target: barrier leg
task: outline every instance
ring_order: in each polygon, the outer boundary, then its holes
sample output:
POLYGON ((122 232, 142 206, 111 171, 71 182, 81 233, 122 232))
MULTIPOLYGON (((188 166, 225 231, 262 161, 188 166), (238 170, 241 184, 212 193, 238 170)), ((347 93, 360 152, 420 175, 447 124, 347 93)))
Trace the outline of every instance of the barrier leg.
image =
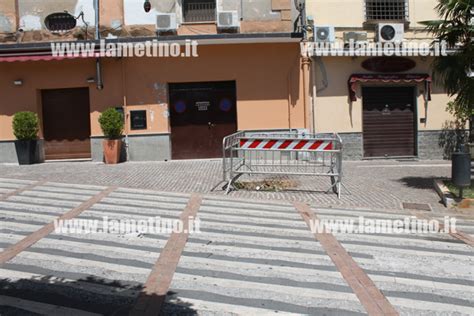
POLYGON ((225 193, 226 195, 229 194, 230 191, 232 187, 233 178, 229 179, 229 181, 227 185, 225 193))

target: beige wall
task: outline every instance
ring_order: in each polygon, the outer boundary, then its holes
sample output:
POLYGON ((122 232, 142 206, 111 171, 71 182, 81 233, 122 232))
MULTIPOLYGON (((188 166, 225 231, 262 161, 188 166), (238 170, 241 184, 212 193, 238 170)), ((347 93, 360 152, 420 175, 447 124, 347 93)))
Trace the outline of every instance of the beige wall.
POLYGON ((16 14, 16 7, 15 0, 4 0, 0 1, 0 33, 4 33, 15 32, 16 30, 17 17, 16 14))
MULTIPOLYGON (((362 132, 362 111, 361 88, 362 84, 358 83, 357 101, 353 102, 349 102, 347 82, 350 75, 356 73, 368 73, 360 66, 365 58, 323 58, 322 60, 327 72, 327 88, 319 92, 315 101, 315 118, 316 130, 319 132, 362 132)), ((423 96, 424 84, 414 84, 418 89, 417 104, 418 130, 441 130, 444 123, 452 118, 446 111, 446 106, 449 100, 448 96, 439 87, 433 86, 432 97, 432 101, 428 102, 426 109, 423 96), (427 118, 426 124, 418 122, 420 118, 427 118)), ((408 73, 431 73, 430 68, 431 61, 427 59, 414 58, 418 66, 408 73)), ((321 72, 321 68, 317 65, 316 69, 317 83, 317 87, 323 88, 323 76, 321 72)), ((400 85, 414 85, 410 83, 400 85)))
POLYGON ((238 129, 293 128, 305 128, 303 92, 298 44, 257 44, 200 46, 198 51, 200 58, 139 58, 105 59, 103 63, 105 89, 101 91, 97 90, 94 84, 87 84, 86 79, 95 76, 95 61, 90 59, 82 59, 55 61, 0 63, 0 140, 14 140, 11 128, 12 117, 15 112, 27 110, 37 112, 41 116, 40 89, 53 89, 90 86, 91 122, 91 136, 100 136, 101 132, 97 120, 100 112, 109 107, 123 106, 126 95, 127 110, 148 109, 148 131, 136 131, 132 133, 169 133, 168 104, 160 102, 160 84, 175 82, 237 80, 238 116, 238 129), (13 86, 13 80, 23 79, 23 86, 13 86))
MULTIPOLYGON (((307 15, 313 15, 316 25, 333 25, 337 27, 357 27, 361 28, 365 20, 364 4, 365 0, 307 0, 307 15)), ((434 9, 437 2, 436 0, 409 0, 409 13, 410 27, 421 27, 417 22, 426 20, 437 19, 437 15, 434 9)))

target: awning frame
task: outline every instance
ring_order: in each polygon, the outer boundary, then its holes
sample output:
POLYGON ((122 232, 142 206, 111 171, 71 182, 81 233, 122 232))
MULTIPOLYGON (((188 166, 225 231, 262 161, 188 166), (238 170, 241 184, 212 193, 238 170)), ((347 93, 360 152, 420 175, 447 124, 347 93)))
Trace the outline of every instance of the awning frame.
POLYGON ((415 82, 417 83, 424 82, 425 86, 425 90, 424 97, 425 101, 431 101, 432 79, 429 74, 353 74, 348 78, 348 83, 349 97, 352 102, 357 101, 357 94, 356 96, 357 84, 359 82, 363 83, 370 82, 397 83, 403 82, 404 83, 410 83, 415 82))

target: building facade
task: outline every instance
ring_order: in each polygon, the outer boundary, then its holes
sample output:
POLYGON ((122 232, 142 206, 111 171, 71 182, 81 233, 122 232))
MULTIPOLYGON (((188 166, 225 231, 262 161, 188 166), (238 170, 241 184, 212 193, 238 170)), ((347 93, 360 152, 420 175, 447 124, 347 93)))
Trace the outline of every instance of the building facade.
POLYGON ((101 0, 98 8, 94 0, 54 1, 5 0, 0 5, 0 103, 0 162, 16 162, 13 131, 11 127, 13 114, 19 111, 37 112, 41 123, 39 160, 85 158, 102 161, 102 134, 98 121, 101 112, 113 106, 125 113, 125 139, 128 159, 134 161, 149 161, 175 159, 221 157, 222 137, 242 129, 306 128, 304 71, 300 56, 301 32, 297 31, 298 13, 292 1, 263 0, 257 2, 248 0, 220 1, 169 0, 135 1, 101 0), (190 41, 198 41, 195 57, 142 57, 76 58, 52 56, 51 43, 93 43, 97 51, 100 39, 108 43, 139 43, 152 40, 162 43, 186 45, 190 41))
MULTIPOLYGON (((338 132, 343 139, 346 158, 351 159, 389 157, 418 157, 422 159, 440 159, 445 155, 452 118, 446 110, 449 99, 445 92, 432 81, 432 56, 421 56, 414 53, 410 56, 381 56, 375 54, 371 56, 361 56, 351 52, 344 56, 324 56, 313 54, 312 59, 313 126, 317 132, 338 132)), ((437 0, 308 0, 307 5, 307 13, 310 21, 314 21, 314 35, 313 40, 323 42, 335 42, 344 44, 347 50, 351 39, 361 47, 373 47, 399 41, 412 44, 416 47, 427 48, 433 39, 419 22, 438 19, 435 9, 437 0)))
POLYGON ((138 161, 221 157, 222 137, 238 130, 295 129, 325 133, 339 132, 344 141, 346 159, 396 157, 443 158, 443 131, 452 118, 445 110, 449 100, 444 91, 431 82, 431 57, 394 57, 324 56, 301 50, 301 42, 324 43, 344 42, 351 38, 354 42, 432 41, 418 21, 436 19, 435 0, 258 0, 63 0, 5 0, 0 3, 0 162, 17 162, 11 118, 18 111, 32 111, 39 115, 41 123, 38 160, 85 158, 102 161, 102 134, 98 121, 101 112, 110 107, 123 111, 125 119, 125 160, 138 161), (161 44, 177 45, 183 49, 192 41, 198 43, 195 57, 99 56, 101 45, 146 43, 153 40, 161 44), (53 56, 51 44, 92 44, 93 56, 53 56))

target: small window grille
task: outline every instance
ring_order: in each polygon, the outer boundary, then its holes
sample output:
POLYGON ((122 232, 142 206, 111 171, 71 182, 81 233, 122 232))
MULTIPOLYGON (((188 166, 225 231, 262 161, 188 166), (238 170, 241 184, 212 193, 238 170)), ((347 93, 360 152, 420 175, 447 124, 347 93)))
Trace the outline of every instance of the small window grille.
POLYGON ((63 13, 55 13, 51 14, 46 17, 44 22, 47 29, 52 32, 63 32, 68 31, 75 28, 77 24, 77 21, 75 17, 70 14, 66 12, 61 12, 63 13))
POLYGON ((211 22, 216 20, 216 0, 183 0, 183 17, 185 22, 211 22))
POLYGON ((366 0, 365 2, 366 20, 369 21, 408 21, 409 16, 408 13, 408 0, 366 0))

